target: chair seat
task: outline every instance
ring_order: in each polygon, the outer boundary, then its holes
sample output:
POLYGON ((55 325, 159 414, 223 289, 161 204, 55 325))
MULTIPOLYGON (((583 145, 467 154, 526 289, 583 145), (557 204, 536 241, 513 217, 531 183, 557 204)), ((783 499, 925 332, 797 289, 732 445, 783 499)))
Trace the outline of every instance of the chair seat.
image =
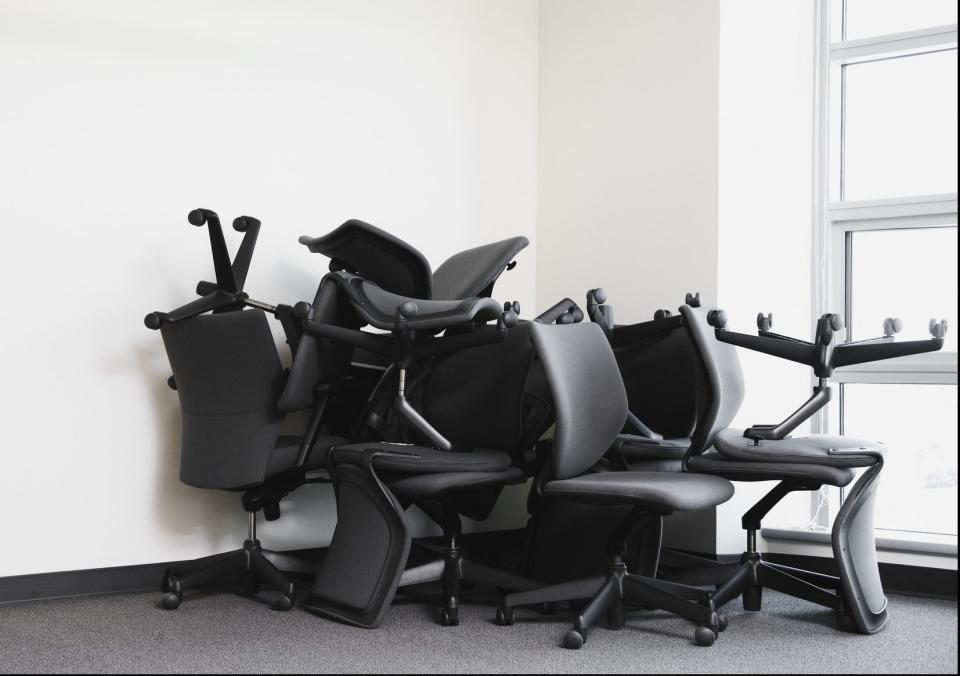
POLYGON ((409 502, 441 494, 451 490, 468 488, 491 484, 507 485, 521 483, 526 479, 519 468, 511 467, 505 470, 497 472, 450 472, 421 474, 410 476, 406 476, 387 482, 391 490, 402 502, 409 502))
POLYGON ((758 444, 754 440, 743 437, 743 430, 729 428, 718 432, 714 440, 714 448, 726 459, 745 462, 772 462, 798 464, 814 464, 838 468, 855 468, 871 466, 878 462, 877 456, 885 455, 885 447, 881 444, 843 436, 827 435, 811 435, 799 437, 790 437, 780 440, 760 440, 758 444))
POLYGON ((614 448, 618 449, 632 470, 641 471, 681 472, 683 458, 690 444, 690 440, 686 438, 666 439, 653 439, 646 437, 621 434, 614 443, 614 448))
POLYGON ((417 474, 453 472, 502 472, 512 467, 509 454, 492 450, 476 449, 465 452, 444 451, 415 445, 381 442, 368 442, 337 446, 333 451, 334 463, 360 464, 366 451, 378 451, 396 453, 405 455, 384 456, 375 459, 375 467, 381 471, 417 474))
POLYGON ((839 486, 847 486, 855 476, 853 469, 808 463, 767 462, 732 460, 723 456, 716 452, 710 452, 690 459, 687 466, 688 470, 700 474, 718 476, 737 481, 767 481, 800 480, 812 483, 839 486))
POLYGON ((567 479, 550 481, 543 488, 543 497, 575 500, 596 504, 636 504, 645 506, 656 511, 690 511, 712 507, 727 501, 735 493, 732 484, 725 479, 691 474, 628 471, 624 472, 608 472, 589 474, 567 479))
MULTIPOLYGON (((298 436, 281 435, 277 440, 268 464, 267 476, 276 475, 293 467, 298 457, 303 438, 298 436)), ((318 438, 310 452, 304 465, 304 469, 309 470, 324 469, 328 453, 333 446, 347 441, 340 437, 329 436, 318 438)))

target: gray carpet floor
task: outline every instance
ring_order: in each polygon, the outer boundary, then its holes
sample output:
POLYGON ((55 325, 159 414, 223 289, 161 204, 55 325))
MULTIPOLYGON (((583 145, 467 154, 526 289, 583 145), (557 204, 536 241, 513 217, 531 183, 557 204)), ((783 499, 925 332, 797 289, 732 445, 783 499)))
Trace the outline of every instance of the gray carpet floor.
POLYGON ((277 614, 255 600, 220 593, 188 595, 179 611, 169 612, 158 609, 159 594, 136 594, 56 601, 0 608, 0 672, 353 672, 582 672, 834 673, 843 672, 958 673, 956 602, 891 596, 891 622, 882 633, 872 636, 844 634, 833 629, 831 613, 768 591, 761 613, 745 613, 736 602, 726 608, 730 627, 711 648, 699 648, 692 641, 694 625, 661 613, 631 613, 627 628, 618 632, 595 629, 580 652, 563 650, 558 643, 572 616, 567 611, 546 617, 531 611, 518 611, 516 626, 505 628, 492 623, 492 607, 469 604, 461 608, 461 625, 450 629, 435 625, 433 609, 421 600, 406 598, 395 603, 381 628, 367 631, 330 622, 298 610, 277 614))

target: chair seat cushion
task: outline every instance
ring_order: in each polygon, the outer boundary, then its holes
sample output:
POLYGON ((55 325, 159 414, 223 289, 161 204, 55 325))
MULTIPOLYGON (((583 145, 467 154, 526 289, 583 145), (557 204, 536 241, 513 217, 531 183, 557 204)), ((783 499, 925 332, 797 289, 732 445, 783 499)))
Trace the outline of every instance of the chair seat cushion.
POLYGON ((839 468, 854 468, 874 465, 885 452, 885 447, 881 444, 848 437, 831 435, 812 435, 786 438, 781 440, 760 440, 758 444, 753 440, 744 437, 742 430, 729 428, 719 432, 714 439, 714 447, 725 459, 747 462, 770 462, 803 464, 807 463, 839 468))
POLYGON ((640 436, 621 434, 614 443, 614 448, 620 452, 632 470, 639 471, 663 471, 678 472, 682 471, 682 461, 691 441, 685 438, 667 439, 653 439, 640 436))
POLYGON ((596 504, 637 504, 659 511, 689 511, 712 507, 727 501, 735 493, 732 484, 724 479, 692 474, 629 471, 597 473, 548 482, 543 489, 544 498, 567 499, 596 504))
POLYGON ((808 481, 812 483, 839 486, 846 486, 854 479, 853 469, 806 463, 768 462, 732 460, 712 451, 690 459, 686 468, 691 472, 718 476, 737 481, 776 481, 790 479, 808 481))
POLYGON ((497 472, 451 472, 420 474, 402 477, 388 482, 389 487, 401 501, 410 502, 424 498, 438 495, 451 490, 467 488, 490 484, 508 485, 521 483, 526 479, 519 468, 511 467, 505 470, 497 472))
POLYGON ((444 451, 415 445, 381 442, 368 442, 337 446, 333 451, 333 459, 335 463, 361 464, 365 452, 372 450, 399 454, 392 456, 382 456, 375 460, 375 466, 378 470, 411 474, 421 474, 451 472, 501 472, 511 468, 511 457, 507 454, 499 451, 479 449, 464 452, 444 451))
MULTIPOLYGON (((268 465, 267 476, 276 475, 293 467, 299 454, 302 437, 282 435, 278 437, 268 465)), ((309 470, 324 469, 328 452, 333 447, 346 441, 340 437, 329 436, 318 438, 310 452, 304 465, 304 469, 309 470)))

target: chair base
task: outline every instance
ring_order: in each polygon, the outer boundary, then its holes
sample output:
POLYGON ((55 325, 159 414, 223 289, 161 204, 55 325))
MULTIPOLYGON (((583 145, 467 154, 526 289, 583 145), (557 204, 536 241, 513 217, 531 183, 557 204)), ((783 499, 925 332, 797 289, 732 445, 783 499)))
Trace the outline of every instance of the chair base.
POLYGON ((404 571, 399 582, 399 587, 439 581, 443 581, 443 594, 439 615, 439 623, 444 626, 457 626, 459 622, 459 611, 461 590, 465 585, 482 584, 510 590, 531 590, 539 587, 540 583, 511 572, 489 566, 465 557, 458 545, 455 537, 449 537, 447 546, 442 550, 442 558, 404 571))
POLYGON ((249 539, 244 542, 242 549, 188 564, 183 568, 170 569, 166 577, 161 605, 165 610, 176 610, 182 602, 184 591, 206 587, 239 585, 243 594, 252 596, 258 593, 262 584, 279 589, 281 593, 271 602, 271 609, 278 611, 287 611, 293 608, 295 599, 294 586, 274 564, 267 558, 258 541, 249 539))
POLYGON ((626 604, 636 604, 647 608, 664 610, 697 623, 694 639, 698 646, 711 646, 728 623, 711 605, 709 592, 689 586, 627 573, 627 567, 620 557, 614 557, 610 562, 607 576, 589 578, 507 595, 497 613, 497 623, 504 627, 514 624, 514 607, 589 599, 588 603, 580 609, 573 626, 565 635, 562 644, 567 649, 580 649, 586 641, 590 631, 603 618, 607 627, 613 630, 622 629, 626 623, 626 604))

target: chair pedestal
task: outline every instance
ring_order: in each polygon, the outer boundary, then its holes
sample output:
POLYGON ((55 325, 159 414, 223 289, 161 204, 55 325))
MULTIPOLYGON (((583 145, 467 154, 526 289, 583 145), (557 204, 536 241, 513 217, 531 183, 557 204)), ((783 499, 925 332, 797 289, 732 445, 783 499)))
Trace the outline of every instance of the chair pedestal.
POLYGON ((271 609, 279 611, 288 611, 293 607, 295 599, 294 585, 284 575, 267 557, 256 538, 256 513, 250 513, 250 531, 241 549, 204 559, 171 569, 166 576, 161 604, 165 610, 176 610, 183 600, 183 591, 211 586, 239 586, 245 595, 254 595, 260 591, 261 584, 279 589, 281 593, 271 601, 271 609))

